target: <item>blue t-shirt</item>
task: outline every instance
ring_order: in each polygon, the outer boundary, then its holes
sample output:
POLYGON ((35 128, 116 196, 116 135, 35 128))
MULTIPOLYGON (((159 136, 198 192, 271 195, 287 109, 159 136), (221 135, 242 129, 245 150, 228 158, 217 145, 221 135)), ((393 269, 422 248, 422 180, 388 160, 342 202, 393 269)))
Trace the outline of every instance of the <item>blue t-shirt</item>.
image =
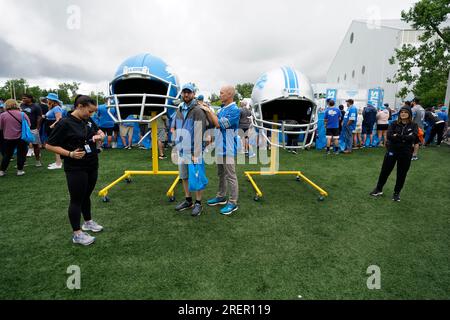
POLYGON ((180 105, 181 112, 183 116, 184 120, 186 118, 187 114, 195 102, 196 104, 196 100, 194 99, 188 104, 187 104, 183 101, 180 105))
POLYGON ((98 115, 99 114, 95 113, 90 117, 91 121, 93 121, 97 126, 98 128, 99 126, 99 120, 98 115))
POLYGON ((56 106, 54 107, 46 113, 46 119, 49 120, 53 121, 56 120, 56 113, 61 113, 61 116, 63 116, 63 111, 61 107, 60 106, 56 106))
MULTIPOLYGON (((135 123, 136 122, 125 122, 120 125, 122 125, 126 127, 134 127, 135 123)), ((124 120, 137 120, 138 118, 138 116, 136 115, 130 115, 124 120)))
POLYGON ((216 144, 216 154, 220 156, 235 156, 237 153, 237 137, 239 125, 240 115, 240 110, 234 102, 227 106, 223 107, 218 111, 217 115, 220 127, 220 128, 215 130, 216 144))
MULTIPOLYGON (((99 106, 98 107, 97 115, 98 114, 99 125, 97 125, 101 128, 113 128, 115 124, 114 120, 111 117, 108 112, 108 107, 104 104, 99 106)), ((116 110, 115 108, 111 108, 111 113, 116 116, 116 110)))
POLYGON ((445 112, 441 111, 437 113, 437 115, 439 119, 444 121, 447 122, 448 120, 448 114, 445 112))
POLYGON ((354 130, 356 129, 356 125, 358 113, 357 108, 356 106, 352 105, 353 106, 349 107, 344 117, 343 126, 343 127, 347 127, 348 122, 351 120, 353 121, 351 125, 348 126, 349 129, 354 130))
POLYGON ((341 115, 340 109, 336 107, 326 108, 324 119, 328 120, 327 121, 327 129, 334 129, 339 128, 339 124, 341 115))

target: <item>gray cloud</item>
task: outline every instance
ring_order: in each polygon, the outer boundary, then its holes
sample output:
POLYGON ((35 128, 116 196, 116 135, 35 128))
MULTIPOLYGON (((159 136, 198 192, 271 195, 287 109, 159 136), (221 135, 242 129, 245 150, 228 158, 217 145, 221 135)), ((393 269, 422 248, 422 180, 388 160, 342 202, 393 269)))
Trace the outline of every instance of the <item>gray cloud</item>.
POLYGON ((303 0, 251 1, 233 0, 129 0, 125 1, 53 0, 42 1, 22 0, 1 0, 0 12, 9 12, 0 18, 0 77, 12 77, 70 79, 96 84, 110 81, 117 67, 127 57, 143 52, 148 52, 162 58, 171 65, 182 81, 194 81, 204 91, 217 91, 219 86, 224 83, 254 82, 263 72, 281 65, 291 65, 309 76, 313 82, 325 81, 326 72, 352 20, 370 18, 374 8, 379 11, 380 18, 400 18, 400 10, 409 8, 415 0, 401 0, 393 2, 389 0, 320 0, 315 2, 303 0), (67 28, 68 13, 67 8, 74 4, 80 7, 81 13, 81 28, 74 30, 67 28))
POLYGON ((13 77, 18 78, 32 79, 41 77, 45 77, 59 79, 69 79, 93 82, 102 80, 101 75, 88 72, 81 67, 74 64, 54 63, 49 59, 36 53, 20 51, 15 48, 10 44, 0 38, 0 77, 9 78, 13 77))

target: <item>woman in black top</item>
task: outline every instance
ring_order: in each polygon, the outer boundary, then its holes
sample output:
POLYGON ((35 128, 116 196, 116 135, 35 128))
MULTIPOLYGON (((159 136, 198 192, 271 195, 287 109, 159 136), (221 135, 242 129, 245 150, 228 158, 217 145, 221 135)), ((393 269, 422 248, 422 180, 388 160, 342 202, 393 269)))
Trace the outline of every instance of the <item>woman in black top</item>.
POLYGON ((96 125, 90 116, 98 110, 94 100, 87 96, 78 95, 75 100, 74 107, 74 111, 66 118, 59 121, 54 128, 47 142, 47 149, 61 156, 64 161, 64 170, 66 175, 69 193, 70 193, 69 218, 73 231, 73 243, 88 245, 94 242, 96 238, 83 231, 99 232, 104 228, 92 220, 90 196, 96 184, 98 173, 98 152, 96 146, 96 141, 103 141, 105 135, 96 125), (80 229, 80 221, 82 213, 85 222, 80 229))
POLYGON ((400 110, 398 120, 389 126, 387 134, 387 151, 385 155, 382 167, 376 188, 369 194, 376 197, 383 194, 382 189, 386 182, 396 163, 397 163, 397 179, 392 200, 396 201, 400 201, 400 193, 406 179, 406 176, 410 166, 413 150, 413 146, 417 138, 418 132, 418 126, 412 120, 412 113, 410 109, 406 107, 402 107, 400 110))

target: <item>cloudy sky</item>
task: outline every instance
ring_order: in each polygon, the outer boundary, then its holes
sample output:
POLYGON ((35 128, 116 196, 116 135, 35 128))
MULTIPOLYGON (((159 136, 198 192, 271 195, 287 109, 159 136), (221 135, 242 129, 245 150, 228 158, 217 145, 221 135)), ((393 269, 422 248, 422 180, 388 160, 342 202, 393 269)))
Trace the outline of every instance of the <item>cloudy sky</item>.
POLYGON ((81 91, 107 91, 107 83, 111 80, 116 69, 125 58, 139 53, 147 52, 160 57, 168 63, 183 82, 194 81, 202 92, 216 92, 223 83, 254 82, 264 72, 282 65, 290 65, 306 74, 313 83, 324 82, 327 70, 352 20, 359 19, 399 19, 401 10, 410 8, 415 1, 409 0, 175 0, 17 0, 0 0, 0 86, 8 78, 23 78, 44 88, 55 87, 56 83, 66 81, 82 81, 81 91))

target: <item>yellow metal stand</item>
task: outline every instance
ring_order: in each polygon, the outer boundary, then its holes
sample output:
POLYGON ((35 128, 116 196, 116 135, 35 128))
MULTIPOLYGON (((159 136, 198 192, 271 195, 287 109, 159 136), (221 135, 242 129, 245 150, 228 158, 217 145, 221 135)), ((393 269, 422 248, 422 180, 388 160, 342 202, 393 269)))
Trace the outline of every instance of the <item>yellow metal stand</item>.
MULTIPOLYGON (((103 198, 103 202, 109 202, 108 191, 117 184, 124 180, 128 183, 132 182, 131 181, 131 176, 136 175, 177 175, 174 181, 169 189, 166 194, 169 198, 170 202, 175 200, 174 194, 174 190, 179 180, 179 171, 159 171, 158 152, 157 124, 156 120, 151 123, 152 157, 152 171, 129 171, 131 170, 124 171, 124 174, 106 187, 99 191, 98 195, 103 198)), ((151 118, 156 117, 156 112, 152 112, 151 118)))
MULTIPOLYGON (((273 132, 271 137, 273 146, 271 151, 270 170, 268 171, 245 171, 244 173, 252 185, 256 193, 254 200, 257 201, 263 196, 263 194, 257 185, 252 176, 253 175, 295 175, 298 182, 302 179, 314 188, 319 191, 320 194, 319 199, 320 201, 324 200, 324 197, 328 196, 328 193, 309 179, 300 171, 279 171, 276 167, 278 155, 278 134, 275 132, 273 132)), ((274 123, 279 119, 276 114, 274 117, 274 123)))

